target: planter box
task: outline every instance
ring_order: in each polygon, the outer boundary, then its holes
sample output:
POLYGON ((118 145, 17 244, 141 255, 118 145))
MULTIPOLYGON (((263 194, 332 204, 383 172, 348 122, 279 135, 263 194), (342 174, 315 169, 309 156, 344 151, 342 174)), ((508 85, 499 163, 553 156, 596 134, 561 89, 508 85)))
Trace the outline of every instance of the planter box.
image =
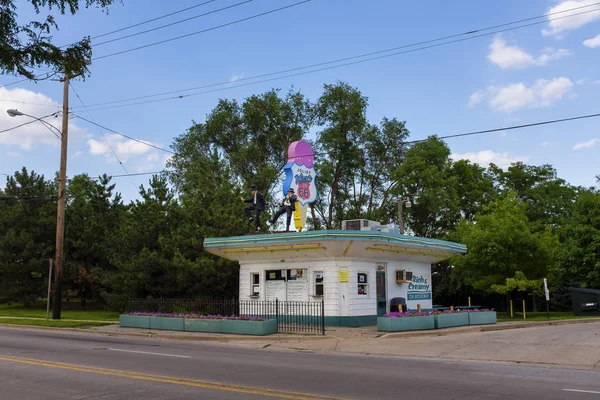
POLYGON ((213 320, 203 319, 185 319, 185 331, 194 332, 201 332, 222 333, 222 320, 218 319, 213 320))
POLYGON ((495 311, 487 311, 485 312, 468 312, 469 318, 469 325, 495 324, 496 324, 497 320, 497 316, 495 311))
POLYGON ((469 313, 465 312, 459 312, 461 313, 446 314, 434 315, 435 327, 436 329, 453 327, 462 326, 469 326, 469 313))
POLYGON ((141 328, 145 328, 150 329, 150 316, 140 316, 125 314, 122 315, 120 315, 120 326, 122 327, 141 328))
POLYGON ((180 331, 185 331, 184 324, 185 318, 163 317, 150 317, 150 328, 153 329, 165 330, 180 331))
POLYGON ((222 333, 226 333, 246 335, 267 335, 277 333, 278 328, 277 324, 277 320, 273 319, 272 320, 260 321, 231 320, 222 320, 222 333))
POLYGON ((400 317, 395 318, 377 317, 377 326, 379 331, 393 332, 398 331, 426 330, 436 328, 433 314, 428 316, 422 316, 400 317))

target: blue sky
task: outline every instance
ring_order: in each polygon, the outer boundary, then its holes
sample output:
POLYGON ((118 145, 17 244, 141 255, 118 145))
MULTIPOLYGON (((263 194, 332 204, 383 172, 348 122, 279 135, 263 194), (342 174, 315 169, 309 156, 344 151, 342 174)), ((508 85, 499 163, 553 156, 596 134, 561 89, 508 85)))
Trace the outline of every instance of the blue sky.
MULTIPOLYGON (((203 121, 220 98, 239 99, 276 87, 286 90, 293 87, 315 101, 322 92, 323 85, 341 80, 359 88, 369 99, 368 119, 375 124, 384 116, 405 120, 414 140, 437 134, 441 136, 600 112, 600 10, 523 28, 382 59, 279 80, 237 87, 243 78, 334 60, 592 4, 595 0, 550 1, 544 0, 485 2, 479 0, 445 1, 402 1, 314 0, 276 13, 168 43, 93 61, 90 79, 73 82, 73 86, 91 112, 85 110, 72 90, 70 100, 74 113, 125 134, 167 148, 175 136, 181 135, 195 121, 203 121), (97 110, 94 104, 217 83, 230 82, 214 92, 174 100, 97 110)), ((556 166, 559 176, 576 185, 592 186, 599 171, 600 118, 596 118, 512 131, 447 140, 455 158, 468 158, 485 166, 491 161, 505 168, 513 161, 556 166)), ((161 170, 168 154, 118 136, 76 118, 70 121, 68 176, 80 173, 117 175, 161 170), (106 144, 105 137, 124 164, 124 170, 106 144)), ((60 30, 54 34, 56 44, 67 44, 86 35, 95 36, 201 3, 197 0, 127 0, 111 7, 108 16, 97 9, 84 10, 75 16, 57 17, 60 30)), ((24 166, 51 177, 59 165, 59 141, 38 123, 0 134, 0 174, 10 174, 24 166)), ((294 3, 300 0, 255 0, 233 8, 150 33, 93 47, 95 57, 198 31, 294 3)), ((12 107, 39 117, 53 112, 62 100, 62 83, 51 80, 0 87, 0 131, 26 121, 8 117, 4 110, 12 107)), ((242 2, 238 0, 217 0, 203 6, 155 22, 93 40, 94 44, 242 2)), ((135 176, 131 178, 114 178, 126 201, 136 197, 139 184, 146 184, 150 176, 135 176)), ((22 22, 35 17, 27 2, 18 2, 22 22)), ((13 76, 0 76, 0 86, 20 79, 13 76)), ((600 9, 597 5, 549 18, 600 9)), ((48 120, 59 127, 61 118, 48 120)))

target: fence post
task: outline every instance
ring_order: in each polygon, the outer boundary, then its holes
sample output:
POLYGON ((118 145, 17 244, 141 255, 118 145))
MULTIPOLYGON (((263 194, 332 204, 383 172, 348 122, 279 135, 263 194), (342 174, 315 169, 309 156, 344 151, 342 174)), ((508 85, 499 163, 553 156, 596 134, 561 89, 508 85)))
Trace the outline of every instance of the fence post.
POLYGON ((321 323, 322 335, 325 335, 325 323, 324 306, 324 299, 322 299, 321 302, 321 323))
POLYGON ((275 301, 276 311, 276 318, 278 329, 278 333, 279 331, 279 309, 278 304, 279 302, 277 297, 275 301))

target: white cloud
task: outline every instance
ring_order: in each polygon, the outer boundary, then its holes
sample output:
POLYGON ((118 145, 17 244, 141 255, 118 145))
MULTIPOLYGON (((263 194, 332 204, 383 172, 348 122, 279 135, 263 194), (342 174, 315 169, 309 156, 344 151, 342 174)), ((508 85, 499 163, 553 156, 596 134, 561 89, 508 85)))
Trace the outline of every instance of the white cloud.
POLYGON ((584 78, 580 79, 576 81, 577 85, 581 85, 586 83, 587 82, 587 78, 584 78))
POLYGON ((585 142, 580 142, 574 145, 573 150, 577 150, 586 149, 592 148, 596 146, 596 144, 600 144, 600 140, 599 138, 595 138, 585 142))
POLYGON ((600 47, 600 34, 599 34, 595 37, 590 39, 584 40, 583 45, 587 47, 592 48, 600 47))
POLYGON ((482 102, 485 96, 484 92, 480 90, 471 95, 469 99, 469 107, 473 107, 473 106, 478 104, 482 102))
POLYGON ((148 153, 153 149, 144 143, 153 144, 145 141, 140 142, 131 140, 117 134, 105 134, 103 140, 97 140, 91 138, 87 140, 90 154, 95 155, 104 155, 109 158, 113 158, 113 150, 121 161, 125 162, 133 156, 138 156, 148 153))
POLYGON ((244 77, 244 73, 240 73, 242 74, 233 75, 230 79, 230 83, 231 81, 232 83, 237 81, 238 80, 243 78, 244 77))
POLYGON ((494 110, 509 112, 517 110, 526 107, 536 108, 537 107, 550 107, 558 101, 570 91, 573 86, 573 82, 569 79, 564 77, 559 77, 551 80, 539 79, 531 86, 527 86, 522 82, 510 84, 504 87, 498 87, 492 86, 488 87, 484 95, 477 97, 480 103, 486 97, 489 104, 494 110))
POLYGON ((135 170, 135 172, 145 172, 163 169, 165 165, 165 160, 151 147, 145 144, 155 144, 148 141, 141 141, 142 143, 129 139, 117 134, 105 134, 103 138, 96 139, 92 138, 88 139, 89 153, 93 155, 102 155, 110 162, 114 163, 118 161, 112 151, 117 155, 119 160, 135 170))
POLYGON ((16 152, 7 152, 7 154, 6 152, 7 156, 16 157, 20 156, 20 153, 16 152))
MULTIPOLYGON (((42 122, 32 120, 29 116, 10 117, 4 110, 11 109, 17 109, 22 112, 40 118, 62 110, 58 102, 43 94, 19 88, 12 89, 0 87, 0 96, 2 107, 0 111, 0 130, 9 129, 22 124, 33 121, 16 129, 8 131, 0 135, 0 145, 16 146, 24 150, 28 150, 41 145, 59 146, 60 142, 42 122)), ((70 139, 79 139, 87 135, 87 131, 69 120, 69 133, 70 139)), ((60 130, 61 117, 51 116, 43 119, 60 130)))
POLYGON ((578 98, 579 96, 578 94, 574 93, 569 93, 567 97, 570 100, 574 100, 578 98))
POLYGON ((529 160, 529 156, 511 156, 507 153, 497 153, 491 150, 484 150, 479 152, 459 153, 454 153, 449 157, 455 160, 465 159, 486 168, 491 162, 504 169, 509 167, 512 163, 519 162, 526 162, 529 160))
POLYGON ((544 141, 542 144, 543 147, 548 147, 553 146, 559 143, 555 141, 544 141))
POLYGON ((497 36, 492 42, 490 46, 490 52, 487 57, 491 62, 503 69, 520 69, 530 67, 546 65, 550 61, 558 59, 573 54, 568 49, 556 49, 548 48, 544 49, 541 55, 537 58, 528 53, 524 50, 516 46, 507 46, 505 41, 497 36))
POLYGON ((550 36, 561 37, 566 31, 577 29, 584 25, 600 19, 600 10, 595 10, 594 5, 598 0, 567 0, 561 2, 547 11, 548 14, 554 14, 561 11, 561 14, 548 16, 548 29, 543 29, 541 33, 545 36, 550 36), (575 10, 564 12, 577 7, 586 7, 575 10), (570 16, 565 19, 560 17, 570 16))

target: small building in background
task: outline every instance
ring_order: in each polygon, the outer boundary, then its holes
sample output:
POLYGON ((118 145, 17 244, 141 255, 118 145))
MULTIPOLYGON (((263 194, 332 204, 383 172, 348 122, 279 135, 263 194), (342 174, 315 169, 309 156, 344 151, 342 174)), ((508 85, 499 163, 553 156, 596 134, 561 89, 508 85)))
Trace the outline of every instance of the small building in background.
POLYGON ((467 252, 466 246, 452 242, 402 235, 394 224, 384 225, 368 220, 343 221, 342 230, 328 230, 267 234, 205 239, 204 246, 208 252, 240 263, 239 300, 246 301, 324 302, 325 324, 332 326, 354 326, 375 325, 377 316, 381 316, 398 304, 405 304, 409 310, 432 308, 431 264, 436 263, 467 252))

